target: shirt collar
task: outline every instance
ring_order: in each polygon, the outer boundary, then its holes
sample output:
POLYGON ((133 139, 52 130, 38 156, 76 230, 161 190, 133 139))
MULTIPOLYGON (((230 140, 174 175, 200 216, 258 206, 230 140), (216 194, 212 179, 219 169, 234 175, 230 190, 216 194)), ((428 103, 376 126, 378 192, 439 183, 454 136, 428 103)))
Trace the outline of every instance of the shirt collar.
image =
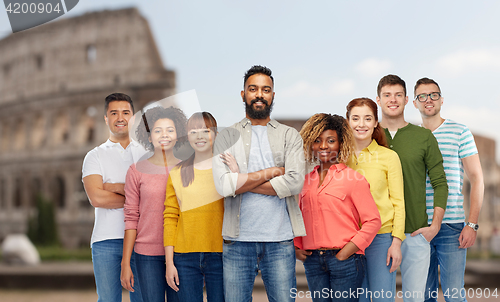
MULTIPOLYGON (((342 163, 340 163, 332 165, 329 169, 330 170, 337 172, 339 172, 347 168, 346 164, 342 163)), ((319 165, 315 166, 313 171, 315 171, 317 173, 318 168, 319 170, 319 165)))
POLYGON ((379 145, 378 144, 375 139, 372 139, 372 141, 368 147, 366 148, 370 154, 373 154, 375 152, 379 145))
MULTIPOLYGON (((113 147, 120 146, 121 148, 121 145, 122 144, 113 142, 108 138, 106 142, 102 145, 105 147, 113 147)), ((136 141, 132 139, 131 139, 129 144, 130 145, 126 147, 128 148, 130 146, 136 147, 139 146, 139 143, 136 141)))
MULTIPOLYGON (((244 129, 247 125, 251 125, 251 121, 247 118, 245 116, 240 122, 241 125, 244 129)), ((267 124, 273 127, 273 128, 277 128, 279 123, 276 120, 272 119, 271 119, 267 124)))

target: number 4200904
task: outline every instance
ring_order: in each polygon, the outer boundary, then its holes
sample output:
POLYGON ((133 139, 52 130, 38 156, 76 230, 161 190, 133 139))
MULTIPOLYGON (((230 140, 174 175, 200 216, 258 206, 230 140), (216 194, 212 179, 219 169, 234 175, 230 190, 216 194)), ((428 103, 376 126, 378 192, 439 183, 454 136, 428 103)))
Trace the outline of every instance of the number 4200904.
POLYGON ((10 14, 11 13, 17 14, 24 13, 22 14, 30 13, 34 14, 35 13, 50 13, 54 12, 59 13, 61 12, 60 5, 58 2, 54 7, 51 3, 30 3, 32 4, 25 3, 19 4, 21 3, 8 3, 10 4, 6 7, 6 11, 10 14))

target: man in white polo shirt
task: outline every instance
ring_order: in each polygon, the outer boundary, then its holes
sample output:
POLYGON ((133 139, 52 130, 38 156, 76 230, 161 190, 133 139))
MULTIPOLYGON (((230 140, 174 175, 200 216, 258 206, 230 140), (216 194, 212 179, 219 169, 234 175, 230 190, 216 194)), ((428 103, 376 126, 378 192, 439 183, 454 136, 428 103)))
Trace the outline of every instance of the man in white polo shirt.
MULTIPOLYGON (((122 300, 122 288, 120 279, 124 232, 125 227, 123 209, 125 200, 124 187, 126 174, 130 165, 140 160, 147 152, 141 145, 130 139, 128 126, 134 114, 134 110, 132 100, 128 95, 120 93, 113 93, 105 98, 105 114, 104 118, 110 132, 109 139, 104 143, 88 152, 83 162, 82 177, 84 186, 90 202, 95 209, 95 222, 91 240, 92 256, 96 286, 98 297, 98 302, 113 302, 122 300)), ((134 292, 130 292, 130 302, 143 302, 138 281, 135 279, 134 292)), ((132 257, 131 264, 134 275, 136 275, 134 257, 132 257)))

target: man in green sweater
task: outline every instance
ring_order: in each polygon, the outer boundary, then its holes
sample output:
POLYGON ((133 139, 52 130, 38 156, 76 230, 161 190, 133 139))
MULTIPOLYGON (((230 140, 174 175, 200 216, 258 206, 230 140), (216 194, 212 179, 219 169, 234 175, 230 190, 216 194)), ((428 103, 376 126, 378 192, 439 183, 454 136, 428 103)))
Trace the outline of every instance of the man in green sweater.
POLYGON ((436 140, 431 131, 421 127, 413 125, 404 120, 404 109, 408 101, 405 82, 399 77, 395 75, 387 75, 380 80, 377 89, 377 103, 381 107, 382 117, 381 125, 385 130, 389 147, 399 154, 403 171, 405 206, 406 213, 405 228, 406 238, 401 245, 402 259, 401 267, 403 296, 404 301, 424 301, 424 294, 430 259, 430 247, 429 243, 439 231, 446 206, 448 193, 448 188, 443 165, 443 159, 436 140), (432 225, 428 226, 426 208, 426 178, 427 172, 434 191, 434 215, 432 225))

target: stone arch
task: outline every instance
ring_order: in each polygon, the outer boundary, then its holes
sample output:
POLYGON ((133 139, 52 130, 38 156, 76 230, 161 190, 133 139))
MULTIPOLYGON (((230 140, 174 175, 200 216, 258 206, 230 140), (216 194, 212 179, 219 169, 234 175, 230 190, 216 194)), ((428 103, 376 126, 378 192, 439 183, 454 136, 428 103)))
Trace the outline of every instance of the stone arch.
POLYGON ((56 115, 54 122, 52 131, 53 141, 54 145, 60 145, 65 143, 69 141, 70 134, 69 131, 69 118, 67 113, 62 111, 56 115))
POLYGON ((16 151, 22 150, 27 147, 26 146, 26 141, 27 133, 26 131, 27 129, 25 121, 19 117, 14 124, 14 131, 13 150, 16 151))
POLYGON ((95 108, 92 106, 80 114, 80 118, 78 120, 78 125, 76 141, 77 145, 93 144, 95 137, 95 108))
POLYGON ((37 114, 34 119, 33 126, 31 129, 31 145, 33 149, 37 149, 44 146, 46 141, 45 123, 45 119, 43 115, 39 114, 37 114))

